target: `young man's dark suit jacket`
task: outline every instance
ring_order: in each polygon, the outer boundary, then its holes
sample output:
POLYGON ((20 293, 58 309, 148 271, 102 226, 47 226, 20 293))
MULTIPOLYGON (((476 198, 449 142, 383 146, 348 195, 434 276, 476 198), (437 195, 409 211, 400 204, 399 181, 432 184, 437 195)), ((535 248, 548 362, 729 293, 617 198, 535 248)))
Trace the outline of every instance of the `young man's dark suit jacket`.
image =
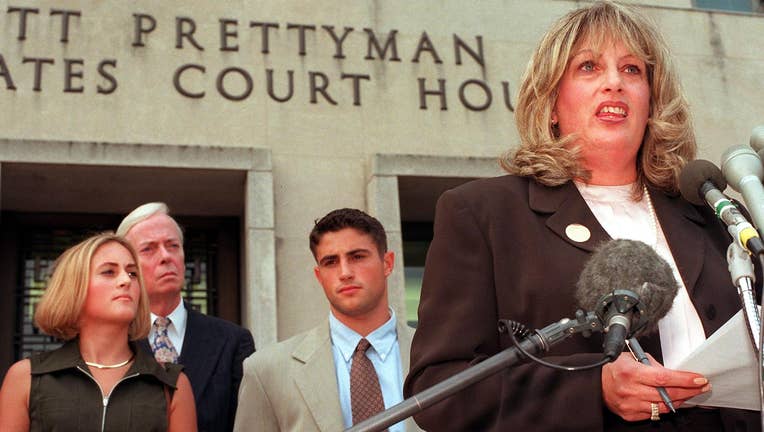
MULTIPOLYGON (((198 432, 224 432, 232 430, 237 406, 239 385, 243 374, 242 367, 243 360, 255 351, 254 342, 250 331, 220 318, 205 315, 192 309, 188 304, 184 302, 188 315, 184 340, 179 360, 192 385, 196 407, 198 432)), ((145 340, 140 344, 151 353, 149 342, 145 340)))
MULTIPOLYGON (((498 318, 517 320, 532 329, 541 328, 565 317, 573 317, 576 308, 575 285, 583 266, 597 245, 610 239, 571 181, 559 187, 546 187, 526 178, 508 176, 474 181, 442 194, 436 210, 434 239, 428 251, 419 311, 419 323, 412 345, 410 372, 403 393, 408 397, 512 345, 510 339, 497 333, 498 318), (585 225, 592 234, 586 242, 576 242, 565 234, 571 224, 585 225)), ((661 422, 626 422, 608 411, 602 400, 601 369, 564 373, 527 362, 494 375, 425 410, 415 418, 424 429, 438 431, 643 431, 760 431, 759 412, 728 410, 680 409, 678 415, 661 415, 661 422)), ((731 240, 709 207, 695 207, 679 197, 671 197, 651 189, 650 195, 671 251, 707 335, 715 331, 741 308, 727 269, 726 250, 731 240)), ((576 334, 553 349, 545 358, 557 363, 590 364, 602 359, 602 335, 596 333, 588 339, 576 334)), ((655 334, 639 339, 645 350, 661 361, 660 338, 655 334)))

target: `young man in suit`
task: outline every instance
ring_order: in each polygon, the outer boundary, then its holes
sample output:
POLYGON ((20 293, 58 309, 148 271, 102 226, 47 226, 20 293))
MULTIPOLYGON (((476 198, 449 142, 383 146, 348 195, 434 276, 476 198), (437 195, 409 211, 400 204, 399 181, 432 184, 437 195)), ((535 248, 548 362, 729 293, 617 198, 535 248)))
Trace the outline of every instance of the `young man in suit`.
MULTIPOLYGON (((413 330, 397 319, 387 300, 387 278, 393 270, 394 256, 387 248, 386 235, 380 221, 356 209, 339 209, 331 212, 317 221, 310 235, 310 247, 316 262, 314 273, 330 304, 329 317, 317 327, 259 351, 245 361, 239 406, 234 430, 238 432, 251 431, 263 432, 282 431, 305 432, 342 430, 402 400, 402 381, 408 370, 410 346, 413 330), (363 396, 374 400, 374 408, 362 406, 363 396)), ((389 428, 391 432, 414 431, 418 429, 410 418, 389 428)))
POLYGON ((242 361, 254 351, 254 341, 249 331, 222 319, 205 315, 194 310, 181 299, 181 289, 185 280, 185 267, 182 230, 171 216, 165 203, 147 203, 137 208, 125 217, 117 230, 136 249, 150 303, 152 328, 147 341, 142 341, 142 346, 154 354, 158 361, 181 363, 191 383, 195 399, 199 432, 231 431, 237 405, 238 390, 242 375, 242 361))

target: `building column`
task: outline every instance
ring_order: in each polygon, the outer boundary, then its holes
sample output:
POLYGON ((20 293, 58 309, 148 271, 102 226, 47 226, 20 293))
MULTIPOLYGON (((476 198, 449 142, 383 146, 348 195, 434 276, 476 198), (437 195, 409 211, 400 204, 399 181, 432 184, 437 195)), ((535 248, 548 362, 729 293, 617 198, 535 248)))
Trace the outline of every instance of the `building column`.
POLYGON ((395 258, 394 270, 387 280, 389 304, 399 319, 405 319, 406 315, 405 292, 405 282, 399 197, 398 188, 398 178, 394 175, 383 175, 371 174, 367 186, 367 211, 378 219, 385 228, 387 236, 388 250, 394 252, 395 258))
POLYGON ((245 246, 244 257, 244 278, 245 286, 242 292, 242 317, 243 325, 252 331, 258 348, 277 342, 277 302, 275 248, 274 204, 273 195, 273 178, 272 171, 248 170, 246 175, 244 229, 245 246))

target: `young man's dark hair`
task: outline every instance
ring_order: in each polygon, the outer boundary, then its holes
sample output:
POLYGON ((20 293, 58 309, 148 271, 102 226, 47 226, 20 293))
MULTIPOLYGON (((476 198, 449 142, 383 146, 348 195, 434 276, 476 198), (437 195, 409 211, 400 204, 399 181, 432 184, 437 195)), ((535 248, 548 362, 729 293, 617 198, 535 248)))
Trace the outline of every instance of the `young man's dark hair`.
POLYGON ((344 208, 332 211, 320 219, 316 220, 315 225, 310 234, 309 238, 311 251, 315 257, 316 248, 324 234, 328 232, 335 232, 347 228, 353 228, 370 236, 378 249, 380 256, 384 255, 387 251, 387 245, 386 234, 383 226, 377 219, 358 209, 344 208))

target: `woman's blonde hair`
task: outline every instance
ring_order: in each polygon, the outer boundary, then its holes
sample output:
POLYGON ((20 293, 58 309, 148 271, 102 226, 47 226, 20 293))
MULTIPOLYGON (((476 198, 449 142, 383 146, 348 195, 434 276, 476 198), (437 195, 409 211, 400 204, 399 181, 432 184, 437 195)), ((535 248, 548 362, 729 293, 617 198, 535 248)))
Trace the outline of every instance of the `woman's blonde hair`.
POLYGON ((678 189, 678 175, 685 163, 695 157, 696 145, 688 104, 682 93, 680 83, 667 46, 654 24, 630 7, 607 1, 599 1, 589 6, 572 11, 556 22, 544 36, 529 62, 522 79, 515 116, 521 142, 519 148, 510 151, 501 158, 501 166, 511 174, 534 177, 538 182, 550 186, 556 186, 575 178, 588 179, 591 174, 579 163, 580 153, 578 147, 571 147, 572 136, 560 137, 552 123, 552 110, 556 103, 558 86, 577 44, 587 40, 597 48, 614 39, 623 42, 633 54, 645 62, 650 90, 650 111, 645 133, 637 158, 638 190, 641 194, 642 185, 648 184, 668 193, 676 193, 678 189))
POLYGON ((87 294, 91 272, 91 263, 93 256, 101 246, 113 242, 120 244, 128 250, 135 263, 140 287, 140 294, 136 315, 129 326, 128 333, 130 341, 147 337, 150 327, 149 304, 135 250, 123 237, 108 232, 93 236, 66 250, 56 261, 45 292, 37 306, 34 323, 45 333, 63 340, 71 340, 79 334, 79 319, 87 294))

